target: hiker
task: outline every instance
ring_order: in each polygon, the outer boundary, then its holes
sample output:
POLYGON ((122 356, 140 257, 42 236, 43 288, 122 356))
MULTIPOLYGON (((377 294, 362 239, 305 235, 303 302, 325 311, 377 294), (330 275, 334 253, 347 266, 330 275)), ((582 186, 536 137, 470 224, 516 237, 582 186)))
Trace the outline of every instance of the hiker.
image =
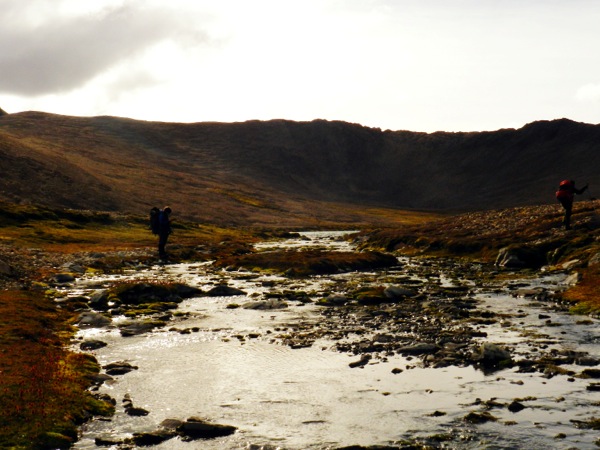
POLYGON ((165 249, 167 242, 169 234, 172 232, 171 227, 170 215, 172 211, 170 207, 166 206, 163 210, 159 211, 158 215, 157 226, 157 233, 159 237, 158 246, 159 257, 162 259, 167 259, 168 256, 165 249))
POLYGON ((556 197, 563 207, 565 211, 563 222, 566 230, 571 230, 570 221, 572 212, 572 208, 575 194, 582 195, 588 187, 587 183, 582 189, 577 189, 575 186, 575 180, 564 180, 560 182, 558 191, 556 191, 556 197))

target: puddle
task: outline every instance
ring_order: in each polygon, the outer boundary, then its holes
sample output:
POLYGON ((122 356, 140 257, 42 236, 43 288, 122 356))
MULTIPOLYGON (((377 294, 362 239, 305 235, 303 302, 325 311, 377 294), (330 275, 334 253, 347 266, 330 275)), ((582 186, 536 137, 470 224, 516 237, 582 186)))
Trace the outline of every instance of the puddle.
MULTIPOLYGON (((267 446, 284 449, 331 449, 353 445, 389 445, 417 437, 446 436, 441 448, 594 448, 599 433, 576 429, 570 420, 588 420, 596 414, 600 393, 587 391, 590 380, 560 375, 546 378, 539 373, 520 373, 516 367, 487 375, 471 367, 422 368, 416 359, 392 355, 353 369, 349 366, 358 356, 335 352, 333 343, 322 337, 309 348, 291 349, 272 337, 276 332, 296 333, 294 324, 321 320, 318 306, 291 301, 288 308, 274 311, 258 311, 227 307, 232 304, 242 304, 275 289, 302 290, 317 299, 322 292, 335 290, 337 284, 349 279, 370 283, 381 278, 402 280, 423 279, 417 264, 403 258, 401 270, 382 273, 356 273, 297 280, 239 272, 214 271, 209 264, 185 264, 164 266, 113 277, 90 277, 79 280, 70 294, 79 295, 121 279, 173 279, 205 289, 224 281, 248 294, 234 297, 202 297, 185 300, 177 309, 190 315, 173 321, 166 329, 141 336, 122 338, 116 329, 80 331, 80 337, 100 339, 109 345, 93 352, 102 365, 124 360, 139 368, 99 388, 117 400, 117 414, 109 421, 93 421, 84 425, 76 449, 96 449, 95 437, 125 438, 136 432, 152 432, 167 418, 203 417, 211 422, 232 425, 239 429, 232 437, 188 443, 175 438, 155 447, 161 449, 246 449, 267 446), (482 403, 493 399, 499 405, 488 410, 498 420, 473 426, 462 420, 467 413, 487 411, 482 403), (127 393, 135 405, 151 412, 146 417, 129 417, 120 404, 127 393), (513 414, 505 406, 517 398, 526 408, 513 414), (186 334, 167 330, 171 327, 196 330, 186 334)), ((598 320, 588 325, 575 324, 579 318, 550 310, 542 302, 480 287, 474 297, 482 308, 510 318, 480 327, 488 334, 485 340, 510 346, 516 355, 528 355, 536 347, 579 350, 600 358, 598 320)), ((352 247, 340 237, 348 232, 330 233, 302 233, 302 237, 277 242, 278 249, 329 246, 343 251, 352 247)), ((454 276, 442 273, 429 282, 442 286, 452 286, 454 276)), ((526 282, 533 286, 554 286, 560 279, 545 278, 526 282)), ((257 246, 264 250, 276 248, 272 242, 257 246)), ((461 283, 476 287, 476 281, 465 279, 461 283)))

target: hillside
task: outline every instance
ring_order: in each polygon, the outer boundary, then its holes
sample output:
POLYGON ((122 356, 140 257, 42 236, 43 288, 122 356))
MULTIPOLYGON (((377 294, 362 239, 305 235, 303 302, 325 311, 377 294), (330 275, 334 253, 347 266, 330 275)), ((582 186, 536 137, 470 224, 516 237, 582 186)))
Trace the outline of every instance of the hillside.
POLYGON ((16 202, 32 202, 49 206, 139 213, 154 205, 168 204, 186 218, 228 225, 258 224, 265 225, 326 225, 334 223, 383 223, 398 220, 393 210, 413 209, 440 212, 456 212, 554 202, 553 193, 558 180, 568 177, 591 184, 591 193, 600 169, 600 126, 573 122, 565 119, 532 123, 518 130, 508 129, 489 132, 427 134, 405 131, 383 131, 354 124, 327 121, 295 122, 283 120, 192 124, 147 122, 113 117, 81 118, 34 112, 0 115, 0 199, 16 202))

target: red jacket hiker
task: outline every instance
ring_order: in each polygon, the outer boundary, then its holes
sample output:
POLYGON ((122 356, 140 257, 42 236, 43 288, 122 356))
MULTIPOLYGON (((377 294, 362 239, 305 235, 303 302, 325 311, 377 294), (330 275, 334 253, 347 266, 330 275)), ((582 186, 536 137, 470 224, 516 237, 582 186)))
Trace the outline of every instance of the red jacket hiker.
POLYGON ((582 189, 576 189, 574 180, 564 180, 560 182, 558 191, 556 191, 556 198, 561 204, 565 210, 565 213, 563 221, 564 226, 567 230, 571 229, 570 222, 574 197, 575 194, 581 195, 588 187, 587 183, 582 189))

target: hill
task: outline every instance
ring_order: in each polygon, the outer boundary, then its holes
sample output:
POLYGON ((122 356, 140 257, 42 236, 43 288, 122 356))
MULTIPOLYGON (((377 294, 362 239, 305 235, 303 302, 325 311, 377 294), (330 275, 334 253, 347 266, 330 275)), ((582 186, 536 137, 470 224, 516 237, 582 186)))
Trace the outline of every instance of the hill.
POLYGON ((150 122, 111 117, 70 117, 37 112, 0 115, 0 199, 15 202, 32 202, 53 207, 134 212, 147 211, 151 206, 168 204, 186 218, 228 225, 255 224, 267 225, 326 225, 339 222, 376 224, 398 220, 394 211, 408 209, 441 212, 459 212, 554 202, 553 193, 558 180, 568 177, 593 184, 600 168, 600 126, 578 123, 566 119, 535 122, 518 129, 507 129, 489 132, 443 133, 421 133, 405 131, 388 131, 337 121, 292 122, 284 120, 189 124, 150 122))

